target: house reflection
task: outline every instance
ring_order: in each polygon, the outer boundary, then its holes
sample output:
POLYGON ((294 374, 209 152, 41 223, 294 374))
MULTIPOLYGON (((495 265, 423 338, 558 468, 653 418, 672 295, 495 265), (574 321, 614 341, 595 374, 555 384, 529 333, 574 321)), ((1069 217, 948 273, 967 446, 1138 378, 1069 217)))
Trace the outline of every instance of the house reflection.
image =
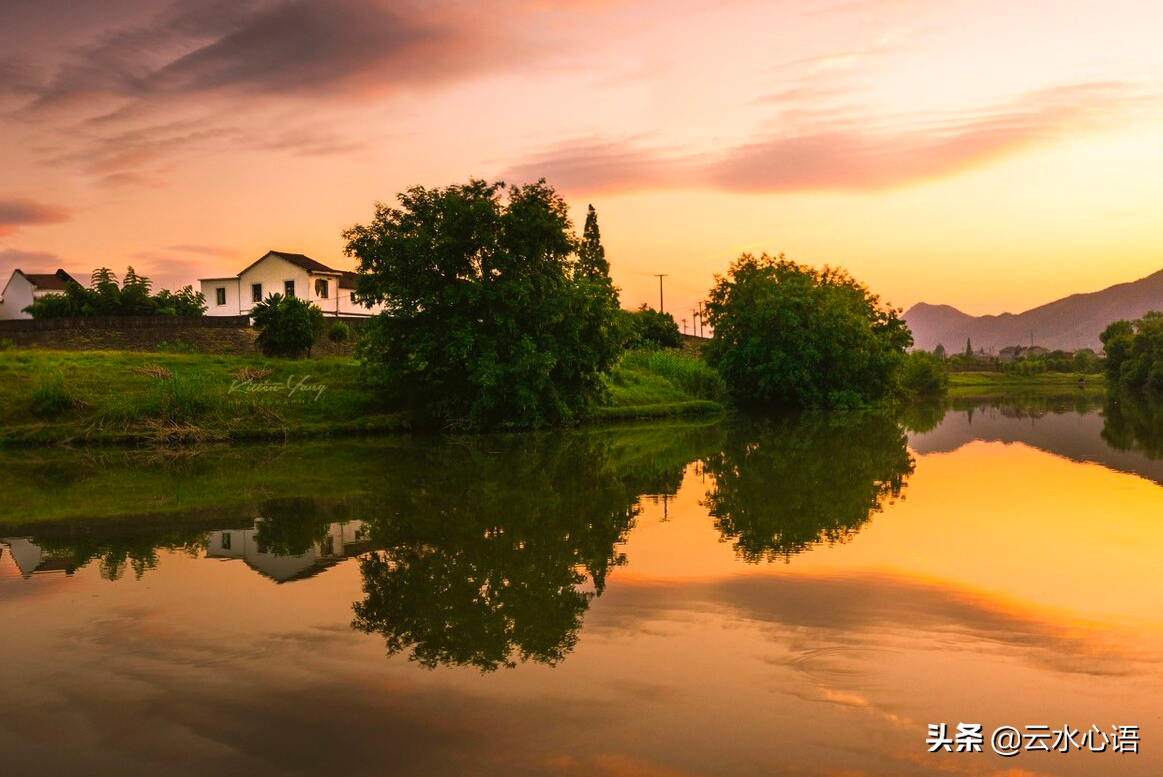
POLYGON ((205 554, 207 558, 226 560, 241 560, 258 573, 280 584, 312 577, 344 560, 367 552, 373 549, 362 521, 339 522, 328 524, 323 537, 310 544, 305 551, 295 554, 281 552, 262 541, 264 519, 260 519, 250 528, 213 531, 208 535, 205 554))
POLYGON ((34 575, 53 573, 73 574, 76 568, 75 557, 72 553, 46 550, 29 538, 18 537, 0 538, 0 545, 6 547, 22 577, 27 579, 34 575))

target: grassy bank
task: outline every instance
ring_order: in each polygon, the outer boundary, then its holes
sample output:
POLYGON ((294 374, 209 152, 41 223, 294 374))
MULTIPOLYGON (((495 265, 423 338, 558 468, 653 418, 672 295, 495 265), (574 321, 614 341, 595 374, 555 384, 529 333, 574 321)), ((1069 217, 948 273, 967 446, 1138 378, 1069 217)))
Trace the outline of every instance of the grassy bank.
POLYGON ((1025 395, 1039 393, 1058 394, 1077 391, 1099 391, 1105 388, 1104 376, 1100 374, 1063 373, 1049 372, 1026 376, 996 372, 958 372, 949 374, 949 397, 987 397, 1004 395, 1008 393, 1019 392, 1025 395))
MULTIPOLYGON (((388 432, 410 428, 408 417, 385 406, 359 383, 359 366, 353 359, 331 358, 290 361, 256 357, 128 352, 64 352, 12 349, 0 355, 0 445, 74 444, 145 444, 324 437, 388 432)), ((611 403, 594 414, 600 420, 701 414, 720 411, 721 383, 702 363, 688 356, 636 352, 628 353, 609 380, 611 403)))

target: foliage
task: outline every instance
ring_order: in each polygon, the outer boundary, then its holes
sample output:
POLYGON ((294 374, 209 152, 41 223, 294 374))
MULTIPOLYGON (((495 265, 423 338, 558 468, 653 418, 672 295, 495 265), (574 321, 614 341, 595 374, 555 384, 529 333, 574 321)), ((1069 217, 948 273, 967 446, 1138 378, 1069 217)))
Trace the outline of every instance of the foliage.
POLYGON ((1108 378, 1113 384, 1132 389, 1148 389, 1155 392, 1163 391, 1163 312, 1151 311, 1135 321, 1116 321, 1109 325, 1100 336, 1106 352, 1105 370, 1108 378))
POLYGON ((358 353, 370 383, 388 399, 425 418, 478 427, 512 424, 537 425, 567 422, 578 417, 602 396, 602 376, 612 368, 621 350, 617 295, 593 242, 597 239, 596 220, 582 262, 564 201, 544 182, 505 190, 503 184, 476 180, 440 189, 413 188, 399 195, 400 208, 377 204, 373 222, 346 230, 346 254, 360 259, 359 297, 386 307, 362 333, 358 353))
POLYGON ((337 344, 345 342, 350 339, 351 329, 349 325, 342 321, 335 321, 329 328, 327 334, 330 341, 337 344))
POLYGON ((941 395, 947 390, 949 380, 943 360, 933 353, 918 350, 908 354, 904 361, 900 378, 902 386, 914 395, 930 397, 941 395))
POLYGON ((253 325, 259 332, 255 342, 266 356, 293 358, 310 356, 312 346, 324 329, 325 324, 322 311, 316 306, 297 297, 272 294, 266 300, 254 304, 251 313, 253 325))
POLYGON ((844 543, 857 533, 877 511, 901 496, 914 467, 904 432, 896 421, 882 414, 814 414, 768 419, 731 429, 720 453, 705 458, 705 466, 714 484, 704 503, 724 539, 732 541, 739 557, 748 562, 785 559, 821 543, 844 543))
POLYGON ((190 316, 203 316, 207 308, 204 296, 188 285, 176 293, 165 289, 152 295, 152 283, 148 278, 137 274, 132 266, 128 268, 120 285, 116 276, 110 269, 102 267, 94 270, 91 276, 90 286, 86 288, 75 282, 68 282, 64 294, 48 294, 36 300, 23 310, 36 319, 71 317, 165 315, 190 316))
POLYGON ((946 350, 942 344, 938 343, 934 349, 933 354, 935 357, 943 362, 947 359, 947 355, 946 350))
POLYGON ((635 348, 647 346, 670 348, 678 348, 682 346, 682 338, 678 325, 670 313, 659 313, 644 303, 637 311, 621 311, 627 330, 627 345, 635 348))
POLYGON ((583 231, 583 236, 578 248, 578 272, 585 276, 598 279, 609 277, 609 264, 605 257, 605 250, 601 243, 600 232, 597 221, 597 215, 592 203, 588 209, 583 231))
POLYGON ((879 298, 841 269, 816 270, 779 257, 743 255, 733 263, 726 278, 718 277, 707 304, 707 319, 715 333, 704 353, 708 362, 722 375, 740 404, 758 406, 843 407, 877 402, 893 392, 912 336, 895 309, 882 307, 879 298))
POLYGON ((174 293, 164 288, 153 297, 158 306, 157 313, 163 315, 189 316, 194 317, 205 315, 207 305, 204 295, 199 291, 195 291, 189 284, 174 293))

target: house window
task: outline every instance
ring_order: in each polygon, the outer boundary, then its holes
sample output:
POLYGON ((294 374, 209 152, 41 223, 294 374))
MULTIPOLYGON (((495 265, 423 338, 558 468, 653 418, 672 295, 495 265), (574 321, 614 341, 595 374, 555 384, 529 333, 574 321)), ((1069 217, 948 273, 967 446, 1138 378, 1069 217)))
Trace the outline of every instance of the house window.
POLYGON ((327 279, 316 279, 315 284, 315 292, 318 299, 327 299, 329 295, 329 284, 327 279))
POLYGON ((262 283, 256 283, 252 285, 252 301, 257 303, 262 301, 262 283))
POLYGON ((226 291, 225 287, 216 287, 215 294, 216 292, 216 305, 220 306, 224 306, 226 303, 226 291))
POLYGON ((288 280, 284 282, 284 295, 287 297, 295 297, 295 284, 294 280, 288 280))
POLYGON ((231 532, 223 532, 221 535, 221 545, 222 549, 227 550, 231 549, 231 532))

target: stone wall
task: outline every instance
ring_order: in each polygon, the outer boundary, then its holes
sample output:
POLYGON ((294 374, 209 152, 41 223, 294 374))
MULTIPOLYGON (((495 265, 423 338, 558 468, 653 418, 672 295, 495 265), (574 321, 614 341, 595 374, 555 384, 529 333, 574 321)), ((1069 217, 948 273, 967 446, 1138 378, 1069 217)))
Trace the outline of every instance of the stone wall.
MULTIPOLYGON (((202 317, 142 316, 138 317, 95 317, 56 319, 0 321, 0 342, 7 340, 17 347, 75 351, 97 350, 164 351, 193 352, 210 354, 259 355, 254 342, 257 332, 250 327, 248 317, 202 317)), ((341 344, 332 343, 324 333, 313 348, 313 356, 351 356, 354 341, 366 319, 346 320, 352 331, 352 338, 341 344)))

